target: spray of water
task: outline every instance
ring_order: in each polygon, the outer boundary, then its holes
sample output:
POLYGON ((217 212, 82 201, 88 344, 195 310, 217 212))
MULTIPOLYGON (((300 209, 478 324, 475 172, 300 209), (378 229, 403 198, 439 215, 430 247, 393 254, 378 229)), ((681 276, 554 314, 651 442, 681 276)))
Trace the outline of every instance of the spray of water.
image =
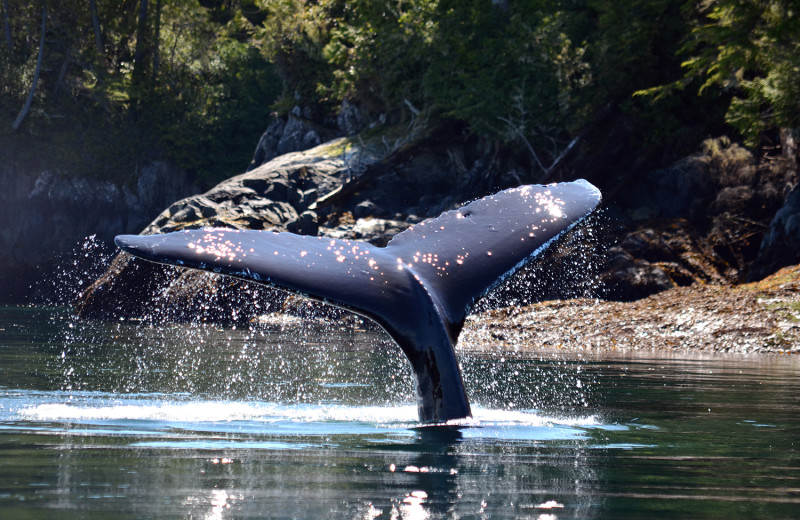
POLYGON ((90 284, 104 273, 108 267, 116 248, 101 239, 96 235, 91 235, 78 242, 72 249, 56 258, 53 262, 55 267, 31 287, 31 297, 32 303, 54 307, 61 307, 72 306, 90 284))
POLYGON ((242 328, 202 324, 156 324, 145 322, 95 322, 66 317, 56 377, 60 379, 59 386, 66 391, 86 390, 125 393, 146 392, 172 395, 189 394, 211 399, 235 399, 301 403, 358 402, 400 402, 412 399, 411 374, 405 360, 386 335, 376 330, 360 330, 330 322, 313 322, 299 321, 242 328))
MULTIPOLYGON (((226 327, 203 323, 202 315, 193 323, 169 324, 174 308, 156 306, 145 321, 90 322, 63 315, 56 319, 64 320, 62 348, 53 368, 53 384, 66 391, 97 391, 126 394, 141 392, 171 395, 193 395, 209 399, 245 399, 279 403, 322 404, 345 402, 364 404, 411 402, 415 393, 407 361, 384 333, 374 326, 337 310, 282 297, 278 303, 265 299, 260 287, 247 291, 249 285, 239 291, 229 323, 242 323, 235 314, 238 307, 253 306, 266 313, 289 309, 300 319, 264 320, 226 327), (320 313, 335 320, 318 318, 320 313)), ((469 394, 478 407, 508 410, 544 410, 563 413, 588 407, 592 382, 577 368, 567 370, 562 360, 532 363, 536 345, 513 345, 500 350, 484 344, 481 349, 462 348, 461 363, 469 394)), ((599 263, 597 228, 603 225, 603 217, 594 217, 565 236, 546 256, 479 301, 476 311, 499 307, 516 306, 553 297, 593 297, 597 292, 595 281, 599 263)), ((53 277, 40 285, 39 293, 49 305, 71 304, 107 266, 110 258, 107 246, 93 236, 86 239, 67 257, 53 277)), ((190 303, 211 308, 216 300, 211 297, 190 303)), ((221 285, 230 279, 216 276, 221 285)))
MULTIPOLYGON (((546 359, 542 357, 541 345, 514 337, 503 337, 503 348, 490 344, 470 344, 475 341, 487 342, 496 337, 488 324, 481 325, 481 316, 473 316, 470 322, 479 324, 476 333, 464 334, 461 343, 461 362, 466 383, 474 402, 489 407, 497 407, 509 410, 532 408, 550 413, 573 415, 581 413, 591 406, 594 376, 582 370, 581 359, 574 353, 559 353, 548 350, 546 359)), ((556 245, 483 298, 475 307, 475 315, 495 309, 505 309, 501 312, 516 313, 521 308, 532 303, 554 299, 597 298, 601 289, 597 282, 597 274, 603 264, 605 246, 599 239, 602 227, 607 225, 607 218, 601 213, 596 213, 565 235, 556 245)), ((529 327, 536 329, 535 312, 529 327)))

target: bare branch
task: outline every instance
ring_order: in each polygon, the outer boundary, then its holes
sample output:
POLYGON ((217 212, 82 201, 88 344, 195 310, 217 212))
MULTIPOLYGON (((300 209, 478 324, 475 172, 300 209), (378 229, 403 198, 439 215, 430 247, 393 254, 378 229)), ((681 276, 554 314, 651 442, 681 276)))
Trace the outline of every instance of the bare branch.
POLYGON ((507 124, 521 139, 527 147, 532 157, 538 166, 543 172, 547 170, 541 161, 530 143, 523 133, 510 119, 498 116, 499 120, 507 124))

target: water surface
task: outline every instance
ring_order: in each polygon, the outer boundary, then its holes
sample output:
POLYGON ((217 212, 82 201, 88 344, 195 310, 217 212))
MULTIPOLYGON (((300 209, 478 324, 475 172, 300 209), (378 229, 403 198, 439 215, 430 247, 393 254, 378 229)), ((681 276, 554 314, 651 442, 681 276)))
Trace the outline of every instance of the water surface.
POLYGON ((0 310, 0 518, 409 518, 531 518, 545 520, 575 518, 800 518, 800 381, 800 363, 793 357, 566 357, 505 353, 460 355, 475 418, 450 427, 425 427, 417 423, 411 376, 401 353, 377 330, 349 326, 270 326, 251 331, 206 326, 152 326, 141 323, 86 323, 58 309, 12 308, 0 310))

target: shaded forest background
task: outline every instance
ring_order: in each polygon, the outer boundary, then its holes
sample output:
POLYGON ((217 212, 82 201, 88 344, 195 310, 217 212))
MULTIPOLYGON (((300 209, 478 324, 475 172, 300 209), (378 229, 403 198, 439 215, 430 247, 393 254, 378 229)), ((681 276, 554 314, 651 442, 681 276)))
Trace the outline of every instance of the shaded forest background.
POLYGON ((779 132, 792 132, 800 126, 800 2, 788 0, 633 0, 625 2, 606 0, 132 0, 2 0, 2 37, 0 51, 0 154, 28 169, 57 169, 60 173, 120 179, 136 174, 136 165, 159 159, 178 164, 204 187, 244 170, 270 117, 301 105, 314 123, 331 128, 344 101, 357 106, 371 124, 394 124, 421 117, 457 121, 471 134, 491 142, 535 172, 545 172, 581 133, 611 107, 625 114, 637 138, 635 150, 662 165, 694 151, 706 137, 727 134, 757 152, 769 153, 780 145, 779 132))

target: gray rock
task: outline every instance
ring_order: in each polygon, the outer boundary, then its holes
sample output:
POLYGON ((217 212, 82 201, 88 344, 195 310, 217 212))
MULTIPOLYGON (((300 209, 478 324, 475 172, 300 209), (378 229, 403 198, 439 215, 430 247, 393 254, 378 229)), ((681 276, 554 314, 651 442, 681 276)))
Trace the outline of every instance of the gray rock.
POLYGON ((367 125, 367 119, 362 115, 361 110, 355 105, 348 100, 344 99, 340 107, 339 113, 337 116, 337 126, 346 136, 352 136, 363 130, 367 125))
POLYGON ((257 177, 250 176, 246 177, 242 177, 239 183, 232 182, 226 183, 228 186, 238 184, 253 191, 257 196, 268 198, 275 201, 281 201, 285 202, 289 200, 289 196, 292 186, 288 179, 276 176, 264 177, 257 177))
POLYGON ((318 218, 316 213, 312 211, 305 211, 287 224, 287 230, 294 233, 302 235, 317 235, 319 228, 318 218))
POLYGON ((322 139, 316 129, 302 116, 302 112, 299 107, 295 107, 288 117, 287 121, 282 134, 276 146, 277 154, 282 155, 287 153, 309 149, 322 143, 322 139))
POLYGON ((353 211, 353 216, 358 219, 369 217, 374 217, 379 213, 380 209, 376 204, 369 200, 365 200, 356 205, 353 211))
POLYGON ((278 143, 282 137, 286 123, 282 118, 275 118, 270 124, 260 138, 255 150, 253 158, 248 168, 248 171, 258 167, 279 155, 277 149, 278 143))
POLYGON ((285 119, 278 117, 274 118, 260 138, 247 171, 251 171, 281 155, 293 152, 306 150, 319 145, 323 142, 322 135, 316 126, 310 122, 310 110, 304 110, 296 106, 285 119))
POLYGON ((790 192, 782 208, 778 210, 771 222, 767 233, 763 239, 753 268, 750 276, 751 280, 759 280, 783 267, 800 262, 800 184, 790 192))
MULTIPOLYGON (((0 184, 4 188, 0 193, 0 257, 3 267, 0 277, 0 302, 22 302, 32 294, 31 287, 46 275, 59 271, 62 260, 72 264, 73 260, 67 260, 91 235, 93 244, 110 244, 116 234, 138 232, 171 202, 196 191, 185 173, 164 163, 154 163, 141 169, 134 184, 122 184, 54 171, 36 172, 17 171, 11 165, 0 165, 0 184)), ((39 296, 50 299, 50 295, 39 296)))
POLYGON ((408 223, 377 218, 361 218, 352 226, 351 231, 354 238, 367 241, 375 245, 384 246, 397 234, 408 228, 408 223))
MULTIPOLYGON (((206 226, 229 227, 244 229, 290 230, 303 234, 317 234, 319 224, 316 213, 307 210, 309 200, 315 200, 321 189, 326 193, 340 185, 342 179, 337 175, 345 166, 341 158, 329 157, 323 152, 299 152, 282 156, 246 173, 227 179, 204 194, 186 198, 172 204, 144 229, 144 233, 159 233, 206 226)), ((118 255, 111 269, 86 290, 79 304, 80 314, 90 318, 149 317, 155 319, 192 319, 200 317, 229 321, 229 312, 235 312, 239 319, 246 320, 253 317, 252 312, 265 312, 262 307, 236 303, 244 290, 277 300, 281 298, 273 290, 252 288, 243 282, 232 284, 220 282, 219 277, 206 273, 188 275, 184 272, 155 264, 133 260, 125 255, 118 255), (194 312, 186 310, 205 300, 209 306, 194 312), (136 299, 131 304, 119 301, 121 297, 136 299), (124 287, 127 293, 114 288, 124 287)))

